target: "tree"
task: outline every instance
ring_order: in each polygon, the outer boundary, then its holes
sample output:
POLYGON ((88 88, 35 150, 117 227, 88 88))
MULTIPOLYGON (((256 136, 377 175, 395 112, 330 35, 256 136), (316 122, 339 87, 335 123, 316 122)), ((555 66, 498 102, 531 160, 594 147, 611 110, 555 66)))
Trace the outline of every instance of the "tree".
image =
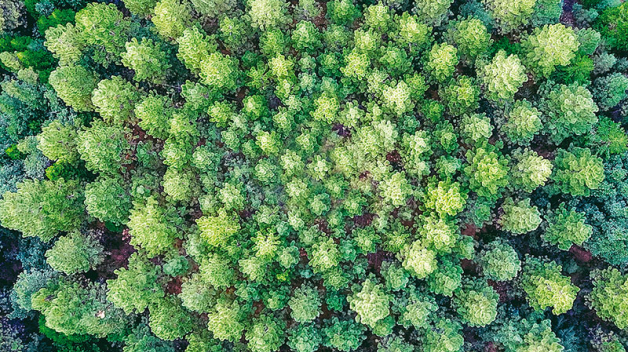
POLYGON ((370 278, 365 280, 360 291, 355 293, 347 298, 350 304, 350 308, 357 312, 356 321, 366 325, 375 330, 382 321, 390 315, 390 310, 389 306, 392 297, 384 292, 383 285, 375 283, 370 278))
POLYGON ((146 17, 152 13, 155 6, 158 0, 126 0, 124 3, 125 6, 131 13, 141 17, 146 17))
POLYGON ((67 235, 61 237, 54 243, 53 247, 46 252, 46 259, 49 265, 54 269, 68 274, 83 273, 95 268, 104 261, 103 246, 90 234, 83 234, 77 230, 67 235))
POLYGON ((175 238, 179 236, 171 214, 158 203, 157 199, 152 197, 147 199, 145 203, 134 202, 134 206, 131 210, 127 226, 131 235, 131 244, 138 246, 145 250, 149 256, 154 256, 162 254, 172 248, 172 244, 175 238))
POLYGON ((115 271, 116 278, 107 281, 108 290, 107 297, 115 306, 123 310, 126 314, 137 313, 142 313, 151 304, 164 297, 164 292, 158 280, 161 271, 160 268, 149 262, 147 258, 143 255, 138 253, 133 253, 129 259, 128 268, 121 268, 115 271))
POLYGON ((508 101, 512 100, 519 89, 528 79, 526 72, 526 67, 522 65, 517 55, 513 54, 507 56, 506 51, 500 50, 493 58, 491 62, 483 66, 478 69, 478 75, 485 87, 486 96, 493 101, 508 101))
POLYGON ((208 36, 200 29, 196 27, 192 27, 184 30, 181 36, 177 39, 177 43, 179 44, 177 56, 185 65, 187 68, 196 73, 200 72, 202 62, 207 59, 210 54, 217 51, 217 46, 213 38, 208 36))
POLYGON ((452 23, 446 33, 447 41, 457 47, 462 60, 469 63, 473 64, 478 57, 486 52, 488 48, 492 43, 491 36, 483 22, 476 18, 468 18, 463 20, 452 23))
POLYGON ((543 239, 553 245, 555 245, 562 250, 569 250, 572 244, 581 245, 592 236, 592 227, 585 223, 585 216, 582 214, 572 209, 568 211, 564 206, 561 206, 551 219, 549 227, 543 235, 543 239))
POLYGON ((287 345, 292 349, 298 352, 312 352, 316 351, 322 342, 322 338, 320 332, 312 325, 299 324, 290 330, 287 345))
POLYGON ((547 308, 552 308, 552 313, 556 315, 564 313, 571 309, 579 289, 578 287, 572 284, 570 278, 561 274, 562 267, 553 261, 545 262, 533 257, 527 257, 522 272, 521 281, 521 285, 527 296, 527 300, 532 308, 536 310, 544 310, 547 308))
POLYGON ((150 135, 163 140, 167 139, 169 135, 169 120, 172 114, 172 110, 169 104, 170 103, 167 97, 159 95, 150 95, 142 99, 142 101, 135 105, 134 114, 139 120, 138 125, 150 135))
POLYGON ((415 8, 417 12, 417 17, 424 23, 433 26, 439 26, 446 18, 448 14, 450 6, 454 2, 451 0, 444 0, 432 1, 424 0, 420 0, 415 3, 415 8))
POLYGON ((246 333, 246 337, 249 342, 248 347, 254 352, 269 352, 278 350, 283 343, 285 338, 284 333, 285 326, 283 322, 266 315, 262 315, 262 316, 254 320, 250 329, 246 333))
POLYGON ((124 340, 125 344, 122 352, 140 352, 144 351, 163 352, 174 352, 175 350, 172 344, 164 341, 158 338, 152 334, 150 328, 144 322, 135 328, 124 340))
POLYGON ((194 323, 191 315, 182 307, 180 299, 175 296, 165 296, 167 297, 158 299, 149 305, 150 314, 149 317, 149 325, 155 336, 163 340, 169 341, 182 338, 193 329, 194 323))
POLYGON ((59 97, 68 105, 72 107, 77 111, 92 111, 94 107, 91 100, 92 91, 97 87, 97 78, 93 73, 81 66, 61 66, 50 73, 49 81, 59 97))
POLYGON ((113 123, 119 125, 131 121, 134 117, 133 112, 136 104, 140 99, 140 92, 129 82, 119 76, 114 76, 110 79, 106 79, 99 82, 97 88, 93 91, 92 100, 93 104, 106 122, 113 123))
POLYGON ((478 108, 480 91, 476 85, 474 80, 466 76, 460 76, 457 80, 453 80, 446 86, 442 90, 439 94, 446 103, 448 111, 453 115, 458 116, 473 112, 478 108))
POLYGON ((86 44, 98 48, 93 58, 102 63, 119 62, 120 55, 123 51, 130 31, 131 23, 130 18, 125 18, 123 14, 118 10, 114 4, 94 3, 90 3, 84 8, 77 12, 75 17, 76 23, 76 29, 79 34, 82 41, 86 44))
POLYGON ((571 152, 561 149, 558 152, 555 160, 556 170, 551 178, 556 182, 555 187, 561 192, 570 194, 574 196, 588 196, 591 190, 597 189, 604 178, 604 169, 602 160, 598 157, 591 154, 591 150, 584 148, 573 148, 571 152))
POLYGON ((497 23, 497 27, 504 33, 508 33, 516 30, 520 27, 529 23, 529 21, 533 13, 536 0, 518 0, 514 1, 496 0, 484 0, 483 2, 497 23))
POLYGON ((221 340, 225 340, 234 342, 239 341, 242 336, 245 327, 243 321, 246 315, 246 310, 236 301, 231 301, 225 298, 222 298, 217 301, 213 311, 208 314, 208 330, 213 333, 214 337, 221 340))
POLYGON ((612 267, 607 269, 594 271, 591 275, 594 281, 594 287, 590 294, 588 303, 595 311, 598 316, 604 320, 612 322, 620 329, 625 329, 628 325, 628 320, 625 314, 628 295, 628 282, 626 275, 622 275, 620 271, 612 267))
POLYGON ((191 0, 193 8, 198 12, 209 17, 217 18, 229 13, 231 10, 236 8, 238 2, 231 0, 191 0))
POLYGON ((607 111, 617 105, 627 96, 626 92, 628 89, 628 77, 625 76, 619 73, 613 73, 613 74, 596 79, 592 91, 594 97, 598 105, 602 111, 607 111))
POLYGON ((537 207, 530 205, 530 199, 528 198, 520 200, 516 202, 511 198, 507 198, 503 205, 502 204, 503 216, 498 221, 503 230, 509 231, 516 235, 523 234, 536 230, 542 221, 537 207))
POLYGON ((508 160, 499 154, 495 147, 489 144, 486 144, 482 146, 478 146, 471 150, 467 151, 466 157, 469 164, 464 169, 464 173, 469 179, 469 187, 479 195, 484 197, 493 198, 497 198, 502 187, 508 185, 508 160))
POLYGON ((438 44, 437 42, 432 48, 428 54, 425 66, 426 71, 430 74, 430 78, 438 83, 442 83, 451 78, 458 63, 458 51, 454 46, 444 43, 438 44))
POLYGON ((214 52, 201 61, 200 68, 200 75, 202 82, 210 88, 220 92, 228 92, 233 90, 236 88, 239 71, 237 67, 237 60, 235 59, 217 52, 214 52))
POLYGON ((589 131, 598 120, 596 114, 599 110, 593 99, 591 92, 586 88, 576 84, 568 86, 563 85, 551 90, 543 102, 543 110, 546 115, 545 128, 551 136, 551 139, 558 144, 571 135, 581 135, 589 131))
POLYGON ((323 343, 326 346, 334 348, 344 352, 349 352, 357 349, 365 338, 364 333, 366 329, 364 326, 351 320, 339 320, 336 316, 326 322, 325 326, 322 331, 324 336, 323 343))
POLYGON ((480 281, 466 283, 456 294, 454 298, 454 303, 457 308, 457 312, 461 317, 463 322, 471 326, 485 326, 494 321, 497 315, 497 305, 499 296, 487 283, 480 281))
POLYGON ((574 30, 561 24, 553 24, 537 28, 522 42, 522 48, 524 52, 524 62, 528 68, 541 77, 547 77, 554 72, 557 66, 566 66, 575 57, 575 53, 579 47, 579 43, 574 30))
POLYGON ((158 84, 164 82, 167 71, 170 67, 166 53, 159 44, 150 39, 143 39, 140 43, 136 38, 132 38, 131 41, 125 44, 126 52, 121 54, 122 64, 135 71, 134 80, 139 81, 146 81, 158 84))
POLYGON ((285 2, 278 0, 254 0, 247 4, 247 12, 251 19, 251 25, 255 28, 263 30, 269 29, 277 27, 281 27, 289 22, 289 17, 287 14, 287 5, 285 2))
POLYGON ((111 177, 101 176, 94 182, 87 184, 85 188, 85 205, 89 214, 104 222, 109 222, 118 225, 126 224, 128 220, 130 210, 132 206, 131 197, 128 190, 125 187, 120 177, 111 177))
POLYGON ((116 174, 124 163, 124 155, 130 148, 129 142, 124 138, 129 131, 119 126, 109 126, 99 121, 95 121, 91 127, 78 132, 77 147, 82 159, 86 161, 86 169, 105 174, 116 174))
POLYGON ((626 41, 626 35, 628 32, 628 18, 626 15, 626 10, 628 6, 622 3, 620 6, 609 6, 603 11, 594 23, 595 28, 600 32, 610 46, 617 49, 624 50, 628 47, 628 41, 626 41))
POLYGON ((64 67, 71 66, 77 63, 83 55, 82 51, 84 50, 79 33, 75 26, 71 23, 63 25, 60 24, 56 26, 48 28, 45 32, 45 36, 46 40, 44 44, 49 51, 52 52, 55 58, 59 59, 60 67, 64 67))
POLYGON ((467 194, 462 191, 459 182, 452 182, 439 181, 438 183, 430 182, 427 187, 427 191, 423 200, 425 208, 433 210, 441 216, 454 216, 464 209, 466 202, 467 194))
POLYGON ((527 149, 523 151, 515 151, 513 154, 513 160, 514 164, 511 169, 511 180, 515 188, 519 188, 526 192, 533 192, 537 187, 544 186, 552 174, 553 166, 550 161, 540 156, 534 151, 527 149))
POLYGON ((319 314, 321 303, 319 295, 316 289, 308 286, 301 286, 295 290, 288 303, 292 311, 291 315, 294 320, 300 323, 305 323, 314 320, 319 314))
POLYGON ((175 40, 181 36, 186 28, 190 27, 191 21, 191 9, 187 0, 160 0, 155 6, 153 10, 153 15, 151 19, 158 33, 168 39, 175 39, 175 40))
POLYGON ((76 146, 77 133, 75 128, 62 124, 59 120, 55 120, 45 127, 42 128, 42 132, 37 137, 38 144, 37 146, 48 159, 71 163, 77 161, 79 156, 76 146))
POLYGON ((86 287, 68 280, 60 280, 58 284, 40 289, 32 298, 33 307, 44 315, 46 327, 67 335, 77 335, 90 334, 101 338, 119 332, 125 328, 128 322, 122 310, 114 307, 106 300, 106 288, 103 284, 91 283, 86 287))
POLYGON ((429 249, 425 248, 425 244, 420 241, 416 241, 409 245, 409 244, 405 246, 401 253, 403 260, 402 264, 405 269, 418 279, 422 279, 426 277, 431 273, 437 269, 436 253, 429 249))
POLYGON ((511 246, 504 241, 497 240, 488 244, 485 248, 479 255, 478 261, 482 269, 484 275, 489 279, 496 281, 503 281, 510 280, 516 277, 521 267, 521 262, 517 253, 512 246, 511 246))
POLYGON ((540 132, 543 126, 540 111, 527 100, 519 100, 515 101, 511 110, 506 113, 506 121, 501 127, 501 129, 512 143, 523 145, 531 142, 535 135, 540 132))
POLYGON ((6 192, 0 200, 0 220, 4 227, 20 231, 26 236, 36 236, 47 243, 61 231, 68 232, 75 229, 80 225, 83 215, 81 204, 83 200, 83 192, 77 181, 67 181, 60 179, 55 181, 25 180, 17 184, 17 192, 6 192))

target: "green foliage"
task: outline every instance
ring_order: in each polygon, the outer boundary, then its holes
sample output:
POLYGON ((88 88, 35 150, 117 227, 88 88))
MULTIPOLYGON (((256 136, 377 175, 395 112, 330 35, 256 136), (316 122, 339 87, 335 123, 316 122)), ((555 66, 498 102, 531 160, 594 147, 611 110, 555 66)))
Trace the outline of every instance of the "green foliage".
POLYGON ((94 46, 96 50, 101 52, 94 56, 95 60, 102 63, 114 62, 118 62, 120 55, 123 51, 128 37, 131 25, 131 21, 127 18, 118 10, 114 4, 90 3, 84 8, 77 12, 75 17, 77 34, 80 36, 80 40, 87 45, 94 46))
POLYGON ((497 101, 505 100, 507 101, 512 100, 519 89, 528 79, 526 72, 526 67, 523 66, 517 55, 513 54, 507 56, 506 52, 501 49, 493 58, 491 62, 479 68, 478 75, 481 79, 485 87, 487 97, 492 100, 497 101))
POLYGON ((350 304, 350 308, 357 313, 356 321, 360 322, 368 326, 373 330, 377 329, 378 324, 382 323, 385 318, 389 316, 390 312, 389 306, 392 297, 386 294, 381 284, 377 284, 369 279, 363 282, 362 289, 347 298, 350 304))
POLYGON ((592 229, 590 225, 585 224, 585 216, 582 214, 572 209, 568 211, 565 207, 560 207, 550 222, 549 228, 545 232, 543 235, 543 239, 551 244, 555 245, 562 250, 569 250, 572 244, 581 245, 587 240, 589 239, 592 233, 592 229))
POLYGON ((42 128, 42 132, 37 136, 38 144, 37 146, 48 159, 71 163, 77 160, 79 157, 76 144, 77 134, 76 129, 71 126, 62 124, 59 120, 55 120, 45 127, 42 128))
POLYGON ((600 15, 595 22, 595 27, 601 34, 610 47, 622 50, 626 50, 628 47, 628 41, 626 40, 628 32, 628 5, 622 3, 620 6, 614 7, 609 7, 602 11, 600 15))
POLYGON ((265 30, 277 27, 281 27, 289 22, 289 18, 287 15, 287 5, 285 2, 278 0, 253 0, 247 3, 247 12, 251 19, 251 24, 254 28, 258 28, 262 30, 265 30))
POLYGON ((157 281, 160 274, 159 268, 150 262, 142 254, 135 253, 129 258, 129 262, 127 268, 121 268, 115 271, 117 278, 107 281, 108 290, 107 295, 108 300, 128 314, 134 312, 141 313, 151 304, 164 296, 163 290, 157 281))
POLYGON ((510 245, 503 241, 498 240, 490 243, 483 249, 479 255, 478 261, 482 269, 483 274, 489 279, 496 281, 503 281, 510 280, 516 277, 521 267, 521 262, 516 251, 510 245))
POLYGON ((607 321, 612 321, 619 329, 625 329, 628 325, 628 321, 623 313, 628 302, 628 281, 625 275, 622 275, 621 272, 614 268, 608 268, 608 269, 596 271, 591 274, 594 281, 594 287, 589 296, 589 303, 599 317, 607 321))
POLYGON ((514 164, 511 169, 511 180, 515 188, 520 189, 526 192, 531 192, 540 187, 545 185, 552 173, 553 166, 551 162, 536 153, 536 152, 529 150, 513 152, 513 162, 514 164))
POLYGON ((480 196, 491 198, 497 198, 502 187, 508 185, 508 160, 501 156, 492 145, 488 144, 484 146, 479 146, 467 152, 466 157, 469 164, 464 169, 464 173, 469 179, 469 188, 474 191, 480 196))
POLYGON ((523 234, 536 230, 542 221, 537 207, 530 205, 530 199, 528 198, 520 200, 516 202, 511 198, 507 198, 505 202, 502 204, 503 216, 497 221, 503 230, 511 232, 516 235, 523 234))
POLYGON ((126 0, 124 3, 125 6, 131 13, 141 17, 145 17, 151 14, 153 9, 158 1, 156 0, 126 0))
POLYGON ((458 63, 458 50, 453 46, 446 43, 437 44, 432 47, 427 56, 427 61, 425 65, 425 69, 429 74, 431 79, 438 83, 442 83, 451 78, 458 63))
POLYGON ((517 0, 513 1, 503 0, 484 0, 483 2, 496 22, 498 29, 505 33, 512 32, 529 23, 531 17, 534 11, 536 0, 517 0))
POLYGON ((77 147, 82 159, 86 162, 86 168, 89 170, 106 174, 116 174, 124 163, 124 156, 130 147, 128 142, 125 138, 127 130, 121 127, 115 126, 109 126, 99 121, 95 121, 91 127, 78 132, 77 147))
POLYGON ((50 83, 57 93, 59 97, 68 105, 72 107, 77 111, 90 111, 94 109, 91 98, 92 91, 97 87, 97 80, 94 74, 81 66, 61 66, 51 72, 49 79, 50 83))
POLYGON ((170 66, 167 60, 167 54, 158 43, 154 43, 151 39, 143 39, 140 44, 135 37, 125 44, 126 52, 121 54, 122 64, 135 71, 134 79, 137 81, 148 81, 154 83, 163 83, 165 79, 166 73, 170 66))
POLYGON ((457 308, 457 312, 461 317, 462 322, 470 326, 485 326, 494 321, 497 315, 497 306, 499 295, 489 286, 484 282, 477 281, 466 284, 455 296, 454 303, 457 308))
POLYGON ((420 241, 416 241, 411 244, 407 244, 403 249, 401 253, 403 260, 402 262, 403 266, 410 274, 419 279, 423 279, 436 270, 437 264, 435 252, 429 249, 420 241))
POLYGON ((96 89, 93 91, 92 100, 94 106, 106 122, 117 124, 122 124, 134 118, 133 113, 135 105, 140 100, 140 94, 137 89, 129 82, 119 76, 115 76, 110 79, 106 79, 99 82, 96 89))
POLYGON ((626 91, 628 90, 628 77, 625 76, 619 73, 615 73, 610 75, 599 78, 595 80, 592 91, 594 98, 601 110, 606 111, 610 109, 618 104, 627 97, 626 91))
POLYGON ((545 262, 532 257, 526 258, 521 277, 521 285, 527 296, 527 300, 531 307, 537 310, 544 310, 547 308, 552 308, 552 313, 556 315, 565 313, 572 308, 574 301, 579 290, 579 288, 571 283, 570 277, 561 275, 562 267, 554 262, 545 262))
POLYGON ((596 190, 604 179, 604 169, 602 159, 596 156, 592 155, 590 149, 580 148, 573 148, 571 152, 562 149, 557 152, 555 163, 556 169, 552 177, 555 182, 555 187, 562 192, 570 194, 574 196, 585 196, 589 195, 591 190, 596 190))
POLYGON ((579 46, 578 38, 572 29, 561 24, 554 24, 535 29, 522 43, 522 48, 524 52, 524 64, 536 74, 547 78, 558 66, 564 66, 568 64, 574 56, 579 46))
POLYGON ((537 108, 533 107, 531 103, 526 100, 518 100, 515 101, 511 110, 506 115, 507 120, 501 127, 501 129, 512 143, 521 144, 529 143, 542 128, 541 114, 537 108))
POLYGON ((150 328, 146 324, 141 324, 129 335, 124 340, 125 343, 123 352, 141 352, 145 351, 162 352, 174 352, 175 350, 171 343, 166 342, 154 336, 151 332, 150 328))
POLYGON ((173 215, 166 209, 154 198, 148 198, 145 203, 139 203, 135 202, 132 210, 131 208, 128 224, 129 231, 132 237, 131 244, 143 248, 149 256, 155 256, 163 253, 172 247, 173 240, 178 236, 176 227, 173 221, 173 215))
POLYGON ((142 100, 142 101, 135 105, 134 114, 139 120, 138 125, 150 135, 156 138, 163 139, 165 140, 169 135, 169 119, 172 113, 168 103, 169 103, 167 97, 159 95, 149 95, 142 100))
POLYGON ((246 337, 249 342, 248 347, 254 352, 267 352, 276 351, 284 343, 284 331, 285 327, 282 322, 265 315, 264 315, 254 321, 250 329, 246 333, 246 337))
POLYGON ((0 60, 4 75, 0 85, 0 221, 0 278, 0 329, 0 349, 35 351, 171 351, 187 347, 187 352, 317 350, 399 352, 520 351, 622 351, 625 336, 608 332, 623 329, 624 267, 628 260, 628 137, 625 132, 628 61, 622 35, 626 7, 618 0, 585 0, 573 4, 556 0, 467 0, 300 1, 260 0, 126 0, 114 3, 79 0, 10 0, 0 5, 0 60), (575 300, 581 287, 588 305, 575 300), (40 317, 37 335, 30 320, 40 317), (599 326, 592 313, 609 322, 599 326))
POLYGON ((355 350, 359 347, 365 338, 364 334, 365 330, 364 326, 351 320, 339 320, 336 316, 330 320, 328 320, 326 325, 322 330, 324 338, 323 339, 323 344, 328 347, 335 348, 340 351, 347 352, 355 350))
POLYGON ((294 320, 300 323, 305 323, 314 320, 319 314, 321 303, 317 290, 311 287, 305 286, 301 286, 295 290, 288 303, 291 309, 291 315, 294 320))
POLYGON ((469 18, 457 22, 449 28, 446 34, 448 42, 454 43, 457 47, 462 60, 467 62, 472 63, 482 54, 484 54, 492 43, 491 36, 483 22, 476 18, 469 18))
POLYGON ((452 81, 446 86, 445 86, 440 95, 446 103, 449 112, 453 115, 457 116, 472 112, 478 108, 478 103, 480 91, 475 85, 474 80, 466 76, 460 76, 457 81, 452 81))
POLYGON ((545 126, 553 141, 560 143, 566 138, 571 135, 581 135, 589 131, 593 125, 598 121, 596 114, 599 110, 593 99, 591 92, 586 88, 576 84, 570 85, 562 85, 550 91, 543 103, 543 111, 546 117, 545 126))
POLYGON ((173 340, 182 338, 191 331, 194 325, 192 318, 185 309, 181 305, 179 298, 170 298, 173 296, 168 296, 165 298, 160 298, 150 304, 149 308, 150 312, 149 325, 155 336, 163 340, 173 340))
POLYGON ((129 192, 124 188, 124 184, 120 177, 100 177, 94 182, 90 183, 85 186, 85 205, 89 214, 106 223, 112 223, 118 225, 124 224, 128 221, 129 213, 131 206, 131 198, 129 192))
POLYGON ((21 231, 24 236, 36 236, 47 243, 61 231, 67 232, 75 229, 79 226, 82 219, 82 210, 80 205, 83 201, 83 192, 76 181, 67 181, 60 179, 56 181, 25 180, 17 184, 17 192, 6 192, 0 202, 0 220, 3 226, 12 229, 21 231))
POLYGON ((77 283, 73 283, 67 280, 63 280, 56 284, 39 290, 32 298, 33 308, 41 312, 45 319, 45 323, 48 328, 67 335, 77 335, 90 334, 99 337, 105 337, 112 334, 118 333, 126 327, 127 321, 125 316, 121 310, 114 307, 106 300, 106 287, 101 284, 92 283, 85 287, 77 283))
POLYGON ((441 24, 447 16, 450 7, 453 2, 452 0, 438 0, 434 1, 426 0, 419 0, 414 3, 414 5, 417 13, 417 17, 423 22, 429 25, 437 26, 441 24))
POLYGON ((51 267, 56 270, 67 274, 82 273, 94 268, 104 260, 103 247, 96 238, 89 234, 83 234, 77 230, 67 235, 60 237, 54 244, 52 248, 46 252, 46 260, 51 267))
POLYGON ((191 8, 187 0, 160 0, 154 7, 151 20, 154 25, 156 30, 159 34, 167 39, 177 39, 183 34, 184 30, 190 26, 191 22, 191 8))

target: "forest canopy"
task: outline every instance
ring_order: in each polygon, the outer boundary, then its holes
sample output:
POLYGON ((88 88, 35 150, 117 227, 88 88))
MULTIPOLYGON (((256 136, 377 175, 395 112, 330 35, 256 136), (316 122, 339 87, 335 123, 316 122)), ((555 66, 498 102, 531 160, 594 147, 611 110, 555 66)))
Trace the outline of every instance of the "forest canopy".
POLYGON ((628 4, 618 0, 60 0, 4 0, 0 8, 0 352, 128 352, 315 351, 432 352, 486 351, 495 352, 626 352, 628 336, 628 4))

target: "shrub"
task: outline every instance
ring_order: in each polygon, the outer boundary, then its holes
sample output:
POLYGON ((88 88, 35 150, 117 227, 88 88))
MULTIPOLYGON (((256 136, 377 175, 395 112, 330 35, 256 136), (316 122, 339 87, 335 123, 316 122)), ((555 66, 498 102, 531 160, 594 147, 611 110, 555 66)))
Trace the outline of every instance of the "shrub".
POLYGON ((53 269, 63 272, 67 274, 82 273, 94 268, 104 260, 103 251, 103 246, 92 236, 83 234, 77 231, 75 231, 67 235, 60 237, 54 244, 52 248, 46 252, 46 258, 48 263, 53 269))
POLYGON ((572 29, 560 24, 554 24, 552 25, 547 25, 541 28, 536 28, 522 43, 522 48, 524 52, 524 62, 528 68, 538 75, 548 77, 556 68, 556 66, 564 66, 569 64, 579 46, 577 37, 572 29))
POLYGON ((550 222, 549 227, 543 235, 543 239, 551 244, 556 245, 563 250, 569 250, 572 244, 581 245, 591 237, 592 229, 590 225, 585 224, 585 216, 582 214, 572 209, 568 211, 564 207, 560 207, 550 222))
POLYGON ((602 161, 599 157, 592 155, 590 149, 578 148, 573 148, 571 152, 562 149, 558 151, 555 162, 556 170, 551 178, 556 182, 555 187, 562 192, 570 194, 574 196, 586 196, 590 194, 590 190, 598 188, 600 184, 604 179, 604 169, 602 161))
POLYGON ((571 309, 579 288, 572 284, 570 278, 561 274, 562 267, 554 262, 544 262, 538 259, 530 257, 526 259, 521 278, 521 285, 526 294, 530 306, 536 310, 543 310, 547 308, 552 308, 552 313, 556 315, 564 313, 571 309))

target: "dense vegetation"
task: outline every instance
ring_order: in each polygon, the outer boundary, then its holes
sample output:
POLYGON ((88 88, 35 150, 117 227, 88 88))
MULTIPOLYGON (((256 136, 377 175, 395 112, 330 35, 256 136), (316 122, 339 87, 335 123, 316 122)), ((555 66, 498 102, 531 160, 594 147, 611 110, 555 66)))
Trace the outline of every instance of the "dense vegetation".
POLYGON ((88 3, 84 0, 7 0, 0 2, 0 298, 0 351, 129 352, 312 351, 443 352, 469 351, 510 352, 620 352, 628 348, 628 101, 628 4, 617 0, 470 0, 368 0, 132 0, 88 3))

